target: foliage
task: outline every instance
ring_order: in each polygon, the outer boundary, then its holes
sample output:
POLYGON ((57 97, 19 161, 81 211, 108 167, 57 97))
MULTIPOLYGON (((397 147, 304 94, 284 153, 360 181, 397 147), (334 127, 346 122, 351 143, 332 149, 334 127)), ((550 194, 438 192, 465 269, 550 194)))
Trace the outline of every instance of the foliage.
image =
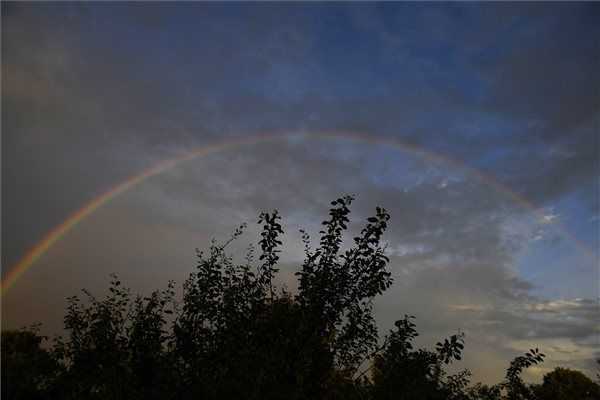
POLYGON ((361 363, 377 345, 377 330, 372 314, 372 298, 383 292, 391 283, 390 274, 386 269, 387 260, 380 242, 390 216, 379 207, 375 216, 368 219, 366 226, 354 241, 356 245, 340 255, 343 231, 347 229, 349 209, 353 197, 344 197, 333 202, 329 219, 325 221, 319 248, 311 252, 308 236, 304 236, 306 247, 306 260, 298 273, 300 284, 298 292, 294 297, 284 292, 276 293, 273 284, 283 231, 278 213, 262 213, 258 222, 264 226, 261 234, 259 264, 254 273, 249 262, 237 266, 225 252, 226 246, 243 232, 243 226, 236 231, 231 239, 222 245, 213 242, 208 254, 200 253, 198 269, 184 285, 183 307, 174 324, 173 352, 187 386, 183 386, 185 393, 197 393, 210 398, 236 397, 255 398, 277 398, 290 393, 297 398, 315 398, 326 392, 331 381, 342 378, 351 380, 361 363))
POLYGON ((115 398, 153 398, 152 393, 162 384, 167 368, 168 355, 163 347, 167 338, 166 317, 170 311, 167 307, 174 297, 173 284, 170 283, 167 290, 154 292, 148 297, 137 296, 133 298, 129 290, 121 286, 121 282, 113 275, 110 283, 109 294, 101 301, 87 291, 83 291, 87 300, 86 304, 77 296, 67 297, 67 313, 64 319, 64 326, 69 335, 68 339, 56 338, 53 352, 55 358, 64 369, 56 383, 56 390, 61 397, 98 399, 115 398))
POLYGON ((430 399, 449 399, 460 398, 462 392, 468 383, 469 371, 463 371, 455 375, 447 376, 442 366, 461 359, 464 334, 454 335, 436 345, 436 351, 430 351, 423 349, 414 349, 412 342, 418 336, 416 325, 412 322, 413 316, 405 316, 403 320, 399 320, 395 324, 396 329, 386 338, 382 353, 376 356, 374 362, 373 382, 374 386, 374 399, 413 399, 417 398, 430 399))
POLYGON ((565 400, 576 399, 587 400, 600 399, 600 386, 582 373, 578 371, 558 367, 545 375, 542 384, 534 386, 533 390, 538 400, 565 400))
POLYGON ((525 369, 542 362, 545 356, 545 355, 535 348, 521 356, 519 356, 512 360, 506 374, 506 380, 503 386, 507 391, 507 398, 510 400, 524 400, 534 398, 531 388, 524 384, 521 378, 521 374, 525 369))
POLYGON ((66 337, 57 337, 49 352, 40 346, 43 339, 35 330, 2 333, 2 397, 8 399, 293 399, 360 399, 537 400, 564 399, 546 395, 558 388, 572 394, 589 383, 563 371, 555 372, 539 386, 526 385, 520 377, 523 370, 542 361, 544 356, 536 349, 514 359, 508 368, 505 381, 495 386, 469 385, 470 372, 466 369, 450 376, 444 368, 461 359, 464 348, 464 335, 459 333, 437 343, 435 350, 416 348, 413 342, 418 335, 413 316, 406 316, 395 323, 395 328, 381 340, 373 316, 373 301, 393 283, 382 239, 390 218, 385 209, 377 207, 349 248, 343 250, 343 234, 348 228, 352 196, 346 196, 332 202, 329 217, 323 224, 317 249, 312 250, 309 235, 302 231, 305 259, 297 273, 299 284, 297 293, 292 294, 275 286, 284 229, 277 211, 260 214, 258 221, 262 228, 257 259, 251 247, 243 263, 238 263, 226 252, 228 245, 243 235, 246 225, 240 226, 226 242, 213 241, 206 252, 198 252, 198 265, 183 285, 181 298, 177 302, 174 283, 145 297, 132 295, 115 276, 111 277, 108 294, 100 300, 85 289, 83 299, 78 296, 68 297, 64 324, 66 337))
POLYGON ((36 325, 17 331, 3 331, 1 337, 2 387, 2 399, 40 399, 49 395, 49 388, 57 370, 57 366, 48 351, 41 347, 42 343, 46 338, 39 335, 39 325, 36 325))

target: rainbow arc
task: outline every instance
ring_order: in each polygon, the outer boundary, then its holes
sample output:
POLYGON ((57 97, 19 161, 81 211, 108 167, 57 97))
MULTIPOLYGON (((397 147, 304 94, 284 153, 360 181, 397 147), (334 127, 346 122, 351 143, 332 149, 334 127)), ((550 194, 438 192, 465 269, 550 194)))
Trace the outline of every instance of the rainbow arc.
MULTIPOLYGON (((1 294, 4 295, 51 247, 79 224, 101 207, 145 181, 164 172, 191 160, 224 151, 265 142, 273 142, 293 140, 340 140, 385 146, 409 153, 426 160, 439 163, 463 171, 468 175, 488 185, 507 196, 510 200, 535 213, 538 218, 543 219, 544 215, 535 205, 493 177, 471 167, 460 161, 427 150, 421 147, 391 138, 385 138, 350 132, 323 132, 319 133, 283 134, 269 134, 233 139, 201 147, 161 162, 123 181, 84 205, 72 214, 64 221, 50 231, 21 258, 16 264, 12 266, 1 284, 1 294)), ((563 228, 559 232, 575 244, 579 250, 593 259, 591 252, 563 228)))

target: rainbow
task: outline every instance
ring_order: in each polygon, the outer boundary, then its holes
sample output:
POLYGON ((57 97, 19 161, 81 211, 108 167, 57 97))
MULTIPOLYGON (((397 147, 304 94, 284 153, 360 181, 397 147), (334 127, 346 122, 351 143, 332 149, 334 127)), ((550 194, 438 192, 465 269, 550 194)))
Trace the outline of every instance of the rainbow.
MULTIPOLYGON (((185 162, 201 157, 227 150, 265 142, 285 141, 295 139, 340 140, 386 146, 410 153, 426 160, 443 164, 463 171, 507 196, 510 200, 535 213, 539 218, 543 218, 543 214, 535 205, 489 175, 468 166, 464 163, 450 158, 392 138, 385 138, 350 132, 326 132, 322 133, 274 134, 266 134, 228 140, 223 142, 209 145, 198 148, 161 162, 127 179, 95 198, 73 213, 63 222, 51 230, 35 245, 11 268, 1 283, 0 296, 5 294, 27 270, 31 268, 55 243, 61 239, 71 230, 105 204, 150 178, 160 174, 185 162)), ((591 257, 590 251, 563 228, 560 232, 574 242, 579 249, 591 257)))

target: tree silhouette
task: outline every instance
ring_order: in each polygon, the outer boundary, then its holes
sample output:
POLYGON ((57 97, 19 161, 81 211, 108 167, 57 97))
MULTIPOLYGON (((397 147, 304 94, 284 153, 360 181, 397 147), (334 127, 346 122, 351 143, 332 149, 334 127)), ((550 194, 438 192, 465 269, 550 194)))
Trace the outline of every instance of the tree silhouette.
POLYGON ((534 386, 533 390, 539 400, 567 400, 574 399, 587 400, 600 399, 600 386, 582 373, 578 371, 558 367, 545 375, 542 384, 534 386))
POLYGON ((468 384, 468 371, 464 371, 456 375, 446 376, 443 367, 455 360, 460 360, 463 348, 463 334, 454 335, 437 344, 436 351, 430 351, 423 349, 414 349, 412 342, 418 335, 416 325, 412 322, 413 316, 405 316, 403 320, 396 321, 395 328, 386 339, 382 353, 375 356, 373 380, 374 389, 374 399, 412 399, 416 398, 431 399, 448 399, 461 398, 462 391, 468 384))
POLYGON ((77 296, 67 297, 67 313, 64 319, 64 326, 68 334, 68 338, 57 337, 53 351, 55 359, 63 366, 64 370, 57 381, 56 388, 63 398, 88 398, 92 399, 121 398, 153 398, 168 371, 168 354, 163 350, 168 336, 166 328, 166 315, 172 311, 167 308, 174 295, 173 286, 171 282, 167 290, 153 292, 149 297, 132 296, 129 289, 123 288, 120 281, 113 274, 109 288, 109 294, 103 299, 99 300, 85 289, 86 304, 77 296))
POLYGON ((324 222, 319 248, 311 251, 308 236, 304 234, 306 258, 299 273, 299 290, 295 296, 274 290, 273 284, 281 243, 279 237, 283 232, 278 213, 262 213, 258 222, 263 225, 260 243, 259 267, 253 272, 249 262, 237 266, 225 252, 226 246, 242 234, 243 226, 236 231, 230 240, 221 245, 213 242, 207 254, 199 253, 198 269, 185 283, 182 310, 175 323, 174 350, 183 374, 193 387, 185 392, 197 392, 211 398, 242 396, 248 398, 278 398, 284 393, 295 398, 315 398, 326 392, 331 381, 352 380, 360 364, 377 345, 377 332, 372 313, 372 299, 391 285, 390 273, 386 269, 387 260, 380 242, 390 216, 383 209, 377 208, 375 216, 370 218, 352 248, 340 254, 343 233, 347 228, 352 197, 348 196, 333 201, 329 219, 324 222))
POLYGON ((134 296, 113 274, 106 297, 100 299, 84 289, 83 297, 69 296, 64 321, 66 337, 57 337, 50 351, 41 347, 43 338, 34 330, 2 332, 2 397, 8 399, 325 399, 561 400, 573 396, 597 396, 597 385, 568 370, 556 370, 546 376, 542 385, 528 385, 520 378, 523 370, 542 361, 544 357, 536 348, 514 359, 507 370, 505 381, 493 386, 477 384, 469 387, 470 373, 467 369, 451 375, 444 368, 461 359, 464 348, 464 335, 459 333, 439 342, 433 351, 414 347, 413 341, 418 335, 413 316, 407 316, 397 321, 393 330, 381 340, 373 316, 373 301, 393 284, 382 239, 390 218, 385 209, 377 207, 349 248, 342 251, 344 233, 348 228, 352 196, 344 196, 332 202, 328 219, 324 221, 317 248, 312 249, 309 235, 302 230, 305 258, 297 274, 299 285, 296 294, 289 293, 275 285, 284 230, 277 211, 261 213, 258 222, 262 227, 257 258, 254 248, 250 248, 243 262, 237 262, 226 251, 229 245, 240 237, 246 228, 244 223, 223 244, 213 240, 206 251, 197 251, 197 266, 184 283, 181 298, 176 299, 174 282, 148 296, 134 296), (548 394, 565 392, 567 397, 558 397, 548 394))
POLYGON ((536 348, 527 352, 523 355, 519 356, 512 360, 506 374, 506 382, 502 385, 507 391, 507 396, 508 400, 525 400, 535 397, 529 387, 525 385, 521 377, 522 372, 531 366, 542 362, 545 356, 545 355, 536 348))
POLYGON ((41 347, 42 343, 46 338, 39 335, 39 325, 35 325, 19 331, 3 331, 1 337, 1 382, 3 399, 22 399, 27 400, 42 399, 48 396, 50 386, 57 373, 57 365, 49 352, 41 347))

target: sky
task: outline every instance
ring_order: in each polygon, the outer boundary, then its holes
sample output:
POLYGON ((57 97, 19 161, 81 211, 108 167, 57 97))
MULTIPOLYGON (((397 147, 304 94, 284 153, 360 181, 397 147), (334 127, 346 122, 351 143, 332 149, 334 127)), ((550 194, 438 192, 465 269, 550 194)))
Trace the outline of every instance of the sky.
POLYGON ((600 357, 599 291, 600 173, 600 4, 591 3, 122 3, 2 3, 2 280, 28 251, 76 211, 125 182, 164 162, 197 150, 199 155, 132 185, 96 209, 53 243, 2 295, 2 328, 14 328, 42 321, 45 334, 60 333, 67 297, 84 288, 103 294, 113 271, 135 290, 146 293, 173 280, 180 284, 195 267, 195 248, 206 249, 212 237, 223 241, 241 222, 249 222, 249 230, 231 250, 237 256, 258 239, 257 214, 277 208, 284 217, 285 242, 279 283, 294 290, 293 274, 303 257, 299 229, 306 229, 317 244, 320 221, 326 218, 329 202, 344 194, 355 194, 349 240, 379 205, 393 216, 385 239, 395 284, 376 302, 375 311, 382 335, 404 314, 414 314, 424 347, 459 330, 466 333, 466 355, 460 367, 472 369, 474 381, 498 382, 512 357, 535 346, 549 356, 542 366, 529 370, 527 379, 536 380, 557 365, 580 369, 594 376, 594 359, 600 357))

